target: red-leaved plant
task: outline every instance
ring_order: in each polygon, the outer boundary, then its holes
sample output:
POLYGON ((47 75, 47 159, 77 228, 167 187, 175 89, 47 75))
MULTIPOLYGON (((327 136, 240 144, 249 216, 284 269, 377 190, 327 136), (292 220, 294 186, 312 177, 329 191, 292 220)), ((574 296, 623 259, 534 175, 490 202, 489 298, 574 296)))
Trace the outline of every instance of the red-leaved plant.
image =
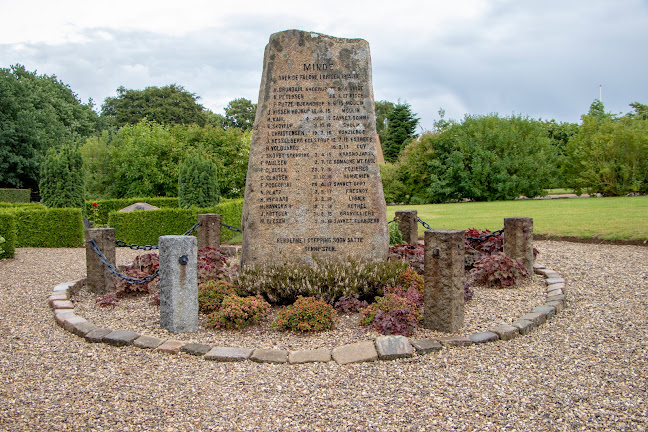
POLYGON ((479 261, 474 264, 474 268, 471 270, 470 275, 476 283, 482 285, 493 288, 505 288, 517 285, 524 278, 529 277, 529 274, 523 265, 518 261, 510 258, 503 254, 495 254, 493 255, 484 255, 479 261))

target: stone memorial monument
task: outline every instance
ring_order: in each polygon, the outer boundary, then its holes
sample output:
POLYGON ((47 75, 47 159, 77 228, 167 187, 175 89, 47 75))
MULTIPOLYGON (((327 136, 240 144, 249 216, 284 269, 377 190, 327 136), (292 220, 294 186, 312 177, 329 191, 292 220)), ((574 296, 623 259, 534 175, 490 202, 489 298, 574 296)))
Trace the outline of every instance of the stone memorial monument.
POLYGON ((241 265, 265 264, 269 265, 291 262, 312 263, 317 260, 338 259, 382 260, 387 258, 389 241, 384 198, 377 159, 377 139, 369 44, 362 39, 342 39, 311 32, 289 30, 271 35, 265 50, 263 72, 251 145, 242 220, 243 234, 241 265))

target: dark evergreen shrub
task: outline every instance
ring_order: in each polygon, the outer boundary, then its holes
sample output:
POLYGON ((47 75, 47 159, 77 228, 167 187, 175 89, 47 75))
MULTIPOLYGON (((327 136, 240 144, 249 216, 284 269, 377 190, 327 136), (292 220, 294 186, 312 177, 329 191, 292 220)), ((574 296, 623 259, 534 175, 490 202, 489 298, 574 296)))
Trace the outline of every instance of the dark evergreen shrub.
POLYGON ((217 168, 215 164, 204 155, 197 153, 193 153, 186 157, 179 166, 178 183, 178 194, 179 206, 185 208, 194 206, 197 207, 208 207, 216 205, 219 202, 220 196, 219 186, 217 178, 217 168))

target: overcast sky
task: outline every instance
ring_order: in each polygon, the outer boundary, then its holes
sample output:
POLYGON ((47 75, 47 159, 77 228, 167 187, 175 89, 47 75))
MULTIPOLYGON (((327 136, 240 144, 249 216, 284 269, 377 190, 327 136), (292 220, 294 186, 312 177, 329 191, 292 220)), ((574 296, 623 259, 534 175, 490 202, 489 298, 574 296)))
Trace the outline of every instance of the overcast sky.
POLYGON ((265 46, 271 33, 293 28, 339 37, 362 38, 370 42, 375 100, 407 101, 420 118, 422 129, 431 129, 441 107, 446 111, 446 118, 461 120, 465 114, 517 114, 538 118, 577 122, 599 96, 600 84, 606 110, 615 113, 630 112, 629 103, 636 101, 648 104, 648 0, 551 0, 355 1, 349 0, 281 1, 148 0, 74 1, 0 0, 0 68, 19 63, 40 74, 55 74, 86 102, 91 98, 99 105, 121 85, 131 90, 176 83, 201 97, 201 104, 219 114, 230 100, 241 97, 257 102, 265 46))

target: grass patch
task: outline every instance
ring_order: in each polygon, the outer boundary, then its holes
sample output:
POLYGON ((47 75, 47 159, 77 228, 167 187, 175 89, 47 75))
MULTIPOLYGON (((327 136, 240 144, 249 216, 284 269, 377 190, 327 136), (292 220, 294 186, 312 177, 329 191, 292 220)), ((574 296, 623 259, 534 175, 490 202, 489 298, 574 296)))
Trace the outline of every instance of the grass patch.
MULTIPOLYGON (((648 241, 648 196, 630 197, 505 201, 396 206, 388 206, 387 211, 388 220, 392 220, 396 210, 417 210, 419 217, 433 228, 462 229, 474 228, 496 230, 503 227, 503 217, 532 217, 534 221, 534 233, 557 237, 568 236, 586 239, 648 241)), ((419 224, 419 236, 423 236, 424 228, 419 224)))

